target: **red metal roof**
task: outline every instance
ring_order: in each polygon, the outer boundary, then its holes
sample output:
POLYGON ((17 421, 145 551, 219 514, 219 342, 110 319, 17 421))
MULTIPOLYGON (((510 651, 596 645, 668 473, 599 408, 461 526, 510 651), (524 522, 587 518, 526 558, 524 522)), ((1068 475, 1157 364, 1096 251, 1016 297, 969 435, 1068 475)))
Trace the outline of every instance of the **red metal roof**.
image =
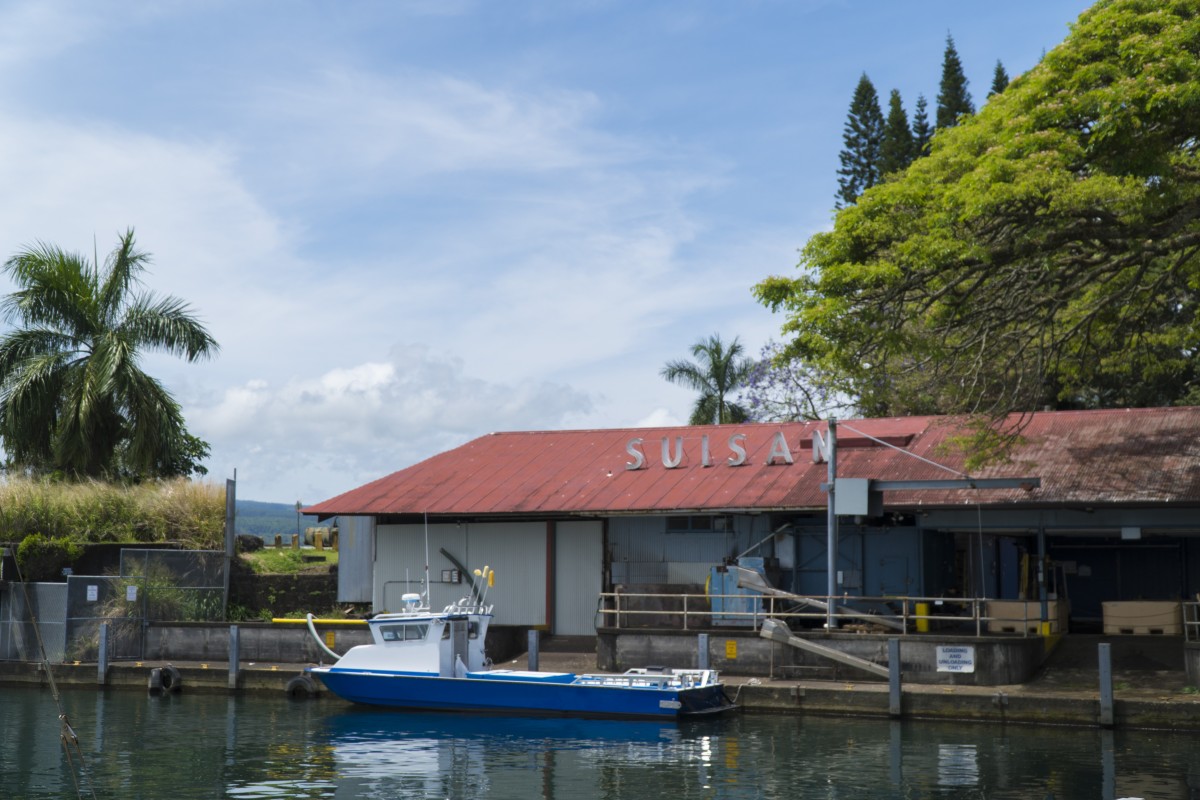
MULTIPOLYGON (((825 508, 826 463, 812 463, 812 432, 827 430, 826 422, 622 429, 494 433, 305 509, 318 515, 557 515, 825 508), (776 434, 781 433, 795 463, 767 463, 776 434), (731 436, 743 437, 747 463, 729 466, 731 436), (628 470, 630 440, 640 438, 646 467, 628 470), (684 455, 678 468, 663 467, 663 439, 674 454, 681 437, 684 455), (702 442, 707 436, 711 466, 702 465, 702 442)), ((972 477, 1040 477, 1039 490, 952 490, 889 492, 885 501, 892 507, 942 507, 964 505, 1040 506, 1070 504, 1200 504, 1200 407, 1038 413, 1031 416, 1010 462, 977 471, 972 477)), ((931 461, 961 472, 963 456, 946 447, 947 439, 963 432, 962 419, 946 417, 908 417, 838 422, 838 477, 892 480, 931 480, 957 477, 931 461), (867 436, 901 444, 899 450, 876 444, 867 436)))

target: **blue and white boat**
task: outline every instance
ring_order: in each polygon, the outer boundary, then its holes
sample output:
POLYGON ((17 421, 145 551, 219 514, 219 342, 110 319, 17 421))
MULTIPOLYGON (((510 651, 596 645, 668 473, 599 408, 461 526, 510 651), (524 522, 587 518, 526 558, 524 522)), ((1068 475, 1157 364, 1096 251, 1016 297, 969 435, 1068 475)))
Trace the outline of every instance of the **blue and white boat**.
POLYGON ((723 712, 733 707, 715 670, 654 668, 632 669, 622 674, 581 674, 492 668, 483 648, 493 609, 476 598, 464 599, 435 613, 422 604, 421 595, 411 593, 403 595, 404 611, 380 614, 367 621, 374 642, 354 647, 339 657, 322 644, 309 615, 309 628, 323 650, 338 660, 331 666, 308 667, 305 671, 320 680, 331 692, 348 701, 368 705, 423 710, 637 718, 675 718, 723 712))

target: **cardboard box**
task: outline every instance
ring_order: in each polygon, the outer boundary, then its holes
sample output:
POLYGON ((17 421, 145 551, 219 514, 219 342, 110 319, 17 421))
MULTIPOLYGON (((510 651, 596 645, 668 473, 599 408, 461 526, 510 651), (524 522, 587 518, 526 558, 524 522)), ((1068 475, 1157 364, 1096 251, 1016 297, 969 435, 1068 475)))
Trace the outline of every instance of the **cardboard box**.
MULTIPOLYGON (((1041 621, 1041 604, 1039 600, 990 600, 986 602, 985 613, 988 618, 986 630, 990 633, 1016 633, 1035 634, 1039 633, 1041 621)), ((1048 600, 1048 614, 1051 633, 1058 634, 1067 632, 1068 628, 1069 605, 1067 601, 1048 600)))
POLYGON ((1103 630, 1105 635, 1182 635, 1182 610, 1181 603, 1176 601, 1111 601, 1102 603, 1103 615, 1103 630))

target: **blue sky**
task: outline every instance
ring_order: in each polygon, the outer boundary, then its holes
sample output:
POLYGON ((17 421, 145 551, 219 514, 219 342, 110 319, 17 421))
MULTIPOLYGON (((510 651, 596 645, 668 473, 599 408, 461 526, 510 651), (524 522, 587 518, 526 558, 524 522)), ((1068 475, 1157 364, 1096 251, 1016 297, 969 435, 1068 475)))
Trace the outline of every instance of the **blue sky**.
POLYGON ((211 478, 238 477, 240 498, 314 503, 491 431, 683 423, 693 397, 658 377, 662 365, 711 333, 740 338, 752 354, 777 333, 781 321, 754 302, 749 288, 766 275, 791 272, 805 240, 830 225, 842 131, 853 88, 865 70, 883 97, 897 87, 910 114, 919 92, 934 106, 946 34, 953 34, 977 106, 984 101, 997 58, 1016 76, 1060 42, 1088 3, 1069 1, 788 0, 664 2, 637 0, 509 0, 118 2, 0 2, 0 257, 40 240, 80 252, 107 251, 127 226, 154 258, 146 286, 187 299, 223 347, 217 360, 190 365, 154 354, 145 363, 181 400, 191 431, 212 444, 211 478))

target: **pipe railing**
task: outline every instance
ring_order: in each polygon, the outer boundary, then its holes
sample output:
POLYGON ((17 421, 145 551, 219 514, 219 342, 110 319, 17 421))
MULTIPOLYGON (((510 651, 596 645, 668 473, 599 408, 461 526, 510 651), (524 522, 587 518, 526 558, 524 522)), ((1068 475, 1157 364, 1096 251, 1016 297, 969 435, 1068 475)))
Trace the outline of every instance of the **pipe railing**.
POLYGON ((1196 602, 1189 601, 1182 604, 1183 629, 1185 642, 1200 642, 1200 601, 1196 602))
MULTIPOLYGON (((974 635, 1016 633, 1023 636, 1038 635, 1043 631, 1040 600, 1002 601, 1003 613, 989 614, 989 604, 997 601, 981 598, 836 596, 781 596, 732 594, 642 593, 617 591, 601 593, 598 611, 598 626, 618 629, 634 627, 679 627, 683 630, 717 627, 744 627, 758 630, 766 619, 817 623, 814 627, 823 627, 830 615, 839 627, 870 624, 872 616, 884 617, 901 623, 905 632, 925 633, 935 629, 960 633, 972 631, 974 635), (638 625, 639 620, 657 619, 654 625, 638 625), (825 611, 831 600, 835 610, 832 614, 825 611), (662 624, 663 618, 676 621, 668 626, 662 624), (1011 613, 1014 607, 1019 608, 1020 614, 1011 613), (813 606, 808 601, 819 603, 820 607, 813 606)), ((1200 629, 1193 629, 1193 635, 1200 636, 1200 629)))

